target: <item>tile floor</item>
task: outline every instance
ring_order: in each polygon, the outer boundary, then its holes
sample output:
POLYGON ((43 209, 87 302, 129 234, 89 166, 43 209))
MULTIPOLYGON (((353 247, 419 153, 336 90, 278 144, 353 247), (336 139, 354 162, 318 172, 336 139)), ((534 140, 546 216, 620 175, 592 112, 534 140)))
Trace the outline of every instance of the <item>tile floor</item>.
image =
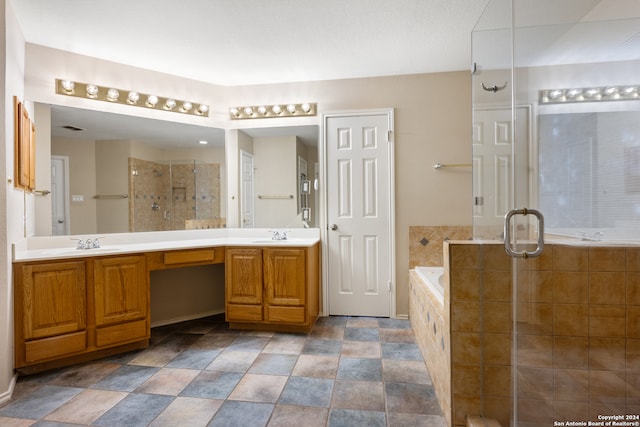
POLYGON ((41 374, 19 378, 11 401, 0 407, 0 425, 45 427, 83 425, 108 427, 169 426, 271 426, 346 426, 446 426, 431 381, 408 321, 378 318, 348 317, 321 317, 310 334, 269 333, 231 330, 220 316, 152 329, 151 345, 147 349, 41 374))

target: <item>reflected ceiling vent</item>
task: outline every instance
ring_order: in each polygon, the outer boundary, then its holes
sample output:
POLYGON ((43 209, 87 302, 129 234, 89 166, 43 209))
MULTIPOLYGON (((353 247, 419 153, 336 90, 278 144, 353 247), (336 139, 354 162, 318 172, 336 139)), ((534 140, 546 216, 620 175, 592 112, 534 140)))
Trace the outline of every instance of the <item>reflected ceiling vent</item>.
POLYGON ((60 127, 62 128, 76 132, 77 131, 82 131, 85 129, 70 125, 65 125, 60 127))

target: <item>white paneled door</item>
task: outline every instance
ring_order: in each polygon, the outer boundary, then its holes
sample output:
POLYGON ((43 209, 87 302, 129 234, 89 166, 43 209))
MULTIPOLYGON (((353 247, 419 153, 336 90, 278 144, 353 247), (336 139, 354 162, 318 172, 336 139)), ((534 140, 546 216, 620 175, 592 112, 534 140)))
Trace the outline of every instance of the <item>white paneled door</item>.
POLYGON ((254 228, 254 176, 253 155, 247 152, 241 150, 241 204, 242 220, 241 228, 254 228))
POLYGON ((473 187, 474 204, 473 211, 474 237, 481 239, 502 239, 505 214, 515 206, 532 206, 529 199, 530 189, 524 185, 512 188, 512 177, 514 164, 520 170, 529 170, 529 107, 520 107, 516 109, 515 132, 512 131, 512 109, 480 109, 474 111, 473 136, 473 187), (520 154, 514 159, 513 154, 514 148, 520 154), (514 137, 519 147, 513 146, 514 137))
POLYGON ((327 176, 327 221, 329 314, 337 315, 375 316, 388 317, 392 314, 391 307, 394 278, 393 243, 393 145, 391 141, 392 111, 387 112, 347 116, 325 116, 325 133, 327 176))
POLYGON ((52 235, 70 235, 70 230, 69 190, 69 177, 68 168, 69 160, 68 156, 51 156, 51 189, 52 211, 52 235))

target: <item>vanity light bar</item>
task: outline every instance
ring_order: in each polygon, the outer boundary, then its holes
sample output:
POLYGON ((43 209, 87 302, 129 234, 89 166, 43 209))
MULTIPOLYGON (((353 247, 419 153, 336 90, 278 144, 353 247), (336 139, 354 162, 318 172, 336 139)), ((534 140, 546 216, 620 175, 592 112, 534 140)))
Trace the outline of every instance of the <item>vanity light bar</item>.
POLYGON ((232 120, 245 119, 256 119, 265 118, 288 117, 313 116, 317 115, 317 107, 316 103, 302 103, 298 104, 283 104, 233 107, 229 109, 230 117, 232 120))
POLYGON ((640 100, 640 85, 624 85, 620 86, 608 86, 580 88, 554 89, 541 90, 539 93, 539 99, 541 104, 556 104, 586 102, 611 101, 620 100, 640 100))
POLYGON ((105 87, 92 84, 77 82, 69 80, 56 79, 56 93, 58 94, 121 104, 146 108, 199 116, 208 117, 209 113, 209 106, 205 104, 194 103, 187 101, 153 95, 130 90, 124 90, 111 87, 105 87))

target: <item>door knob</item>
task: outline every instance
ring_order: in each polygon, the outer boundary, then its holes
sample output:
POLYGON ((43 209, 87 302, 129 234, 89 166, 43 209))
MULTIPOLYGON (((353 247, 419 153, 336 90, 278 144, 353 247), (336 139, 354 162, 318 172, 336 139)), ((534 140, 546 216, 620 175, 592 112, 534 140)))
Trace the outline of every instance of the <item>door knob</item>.
POLYGON ((64 220, 62 219, 58 219, 57 223, 58 222, 60 224, 64 223, 64 220))
POLYGON ((337 224, 333 224, 331 227, 331 230, 335 231, 335 230, 339 229, 338 228, 337 224))

